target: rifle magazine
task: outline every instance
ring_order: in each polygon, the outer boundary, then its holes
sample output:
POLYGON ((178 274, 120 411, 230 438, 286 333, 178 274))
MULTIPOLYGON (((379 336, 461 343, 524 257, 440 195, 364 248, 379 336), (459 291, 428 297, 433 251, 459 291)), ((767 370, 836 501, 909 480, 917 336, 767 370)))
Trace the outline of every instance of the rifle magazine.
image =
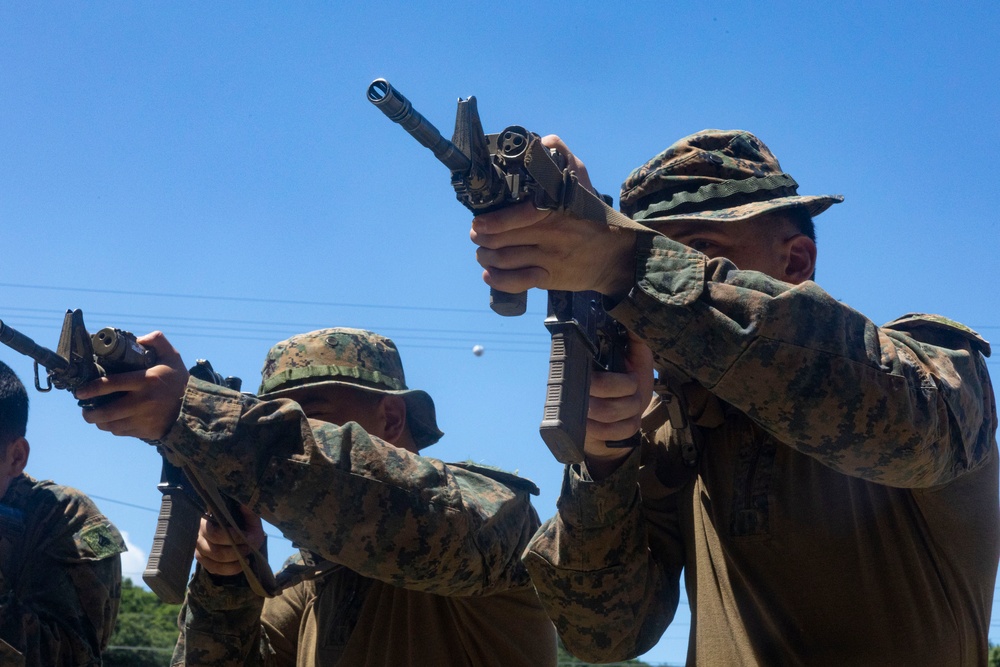
POLYGON ((172 604, 183 602, 191 570, 200 521, 204 511, 186 492, 176 491, 163 494, 154 540, 143 576, 143 580, 162 602, 172 604))

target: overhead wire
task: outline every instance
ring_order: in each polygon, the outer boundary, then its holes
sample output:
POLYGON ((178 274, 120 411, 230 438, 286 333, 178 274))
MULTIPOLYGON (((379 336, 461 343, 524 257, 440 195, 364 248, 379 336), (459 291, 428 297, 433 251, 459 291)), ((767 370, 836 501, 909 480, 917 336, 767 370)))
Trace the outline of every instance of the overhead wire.
POLYGON ((350 308, 365 308, 399 310, 413 310, 437 312, 470 313, 479 313, 480 309, 401 304, 393 305, 365 303, 353 303, 238 296, 153 292, 70 286, 35 285, 19 283, 0 283, 0 287, 56 291, 105 294, 128 296, 171 298, 269 304, 298 305, 350 308))

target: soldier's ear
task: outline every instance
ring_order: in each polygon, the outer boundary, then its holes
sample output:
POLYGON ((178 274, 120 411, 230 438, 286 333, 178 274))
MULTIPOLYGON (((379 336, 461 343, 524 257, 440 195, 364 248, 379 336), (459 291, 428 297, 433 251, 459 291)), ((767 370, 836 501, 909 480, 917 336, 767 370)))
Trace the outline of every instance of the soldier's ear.
POLYGON ((9 443, 7 451, 7 460, 10 467, 10 472, 12 477, 19 475, 24 471, 30 454, 30 447, 28 442, 24 437, 20 437, 9 443))
POLYGON ((817 252, 815 242, 804 234, 796 234, 785 241, 785 254, 784 281, 793 284, 799 284, 812 278, 815 272, 817 252))
POLYGON ((384 439, 394 444, 401 445, 400 441, 407 428, 407 414, 406 401, 401 397, 396 395, 388 394, 382 398, 380 408, 384 418, 384 439))

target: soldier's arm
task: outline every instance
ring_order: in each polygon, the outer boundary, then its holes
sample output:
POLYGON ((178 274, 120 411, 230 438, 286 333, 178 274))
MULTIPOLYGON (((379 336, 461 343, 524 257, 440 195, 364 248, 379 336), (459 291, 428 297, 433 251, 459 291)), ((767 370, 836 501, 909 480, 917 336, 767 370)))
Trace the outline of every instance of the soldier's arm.
POLYGON ((162 443, 215 481, 222 493, 245 505, 299 545, 365 576, 403 587, 444 595, 477 595, 528 584, 519 555, 539 524, 529 496, 538 491, 531 482, 511 475, 495 477, 408 452, 372 436, 352 422, 342 426, 308 419, 297 403, 286 399, 263 401, 193 379, 189 382, 182 412, 162 443))
POLYGON ((179 619, 180 632, 174 652, 172 666, 239 667, 270 667, 277 663, 261 623, 261 614, 265 600, 252 592, 243 574, 226 577, 214 577, 199 564, 191 581, 179 619))
POLYGON ((995 421, 992 393, 981 352, 989 350, 986 344, 955 332, 934 338, 919 328, 879 327, 811 282, 793 286, 752 271, 740 271, 725 259, 710 259, 663 237, 638 241, 636 280, 631 292, 610 313, 651 346, 658 364, 672 364, 761 425, 777 439, 843 473, 895 486, 916 487, 940 484, 979 465, 988 453, 995 421))
POLYGON ((567 648, 580 659, 597 662, 623 661, 637 656, 652 648, 672 621, 678 605, 684 554, 678 521, 677 494, 666 491, 654 495, 654 485, 645 485, 640 498, 638 481, 641 452, 636 449, 615 471, 602 480, 594 481, 578 466, 567 466, 557 515, 541 526, 523 558, 539 598, 567 648))
POLYGON ((19 564, 15 572, 5 573, 6 588, 0 600, 0 636, 13 649, 23 654, 26 665, 64 666, 98 664, 113 632, 120 602, 121 588, 121 568, 120 553, 125 547, 114 527, 85 498, 72 495, 63 503, 36 500, 46 511, 31 513, 19 551, 14 557, 19 564))

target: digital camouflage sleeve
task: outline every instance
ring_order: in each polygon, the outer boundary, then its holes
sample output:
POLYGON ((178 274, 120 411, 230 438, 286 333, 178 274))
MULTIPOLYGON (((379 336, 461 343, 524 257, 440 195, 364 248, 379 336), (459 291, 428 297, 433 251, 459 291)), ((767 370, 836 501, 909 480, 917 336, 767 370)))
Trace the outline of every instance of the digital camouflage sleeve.
POLYGON ((280 530, 287 538, 332 562, 343 564, 362 575, 395 585, 442 595, 481 595, 529 582, 520 561, 520 549, 531 535, 534 513, 528 495, 538 491, 531 482, 510 474, 508 483, 400 449, 368 434, 354 422, 341 426, 307 419, 296 402, 286 399, 263 401, 194 379, 190 381, 180 416, 162 444, 217 482, 220 491, 245 505, 280 530))
POLYGON ((97 666, 113 632, 121 595, 121 553, 125 551, 124 541, 116 529, 85 495, 73 489, 22 475, 14 480, 1 502, 5 516, 0 541, 0 640, 0 664, 46 667, 97 666))
MULTIPOLYGON (((531 599, 531 618, 540 630, 533 638, 554 643, 549 622, 538 605, 520 555, 540 523, 529 499, 538 489, 529 481, 504 472, 463 464, 449 464, 404 450, 370 436, 354 422, 341 426, 307 419, 295 402, 285 399, 262 401, 192 379, 188 386, 181 414, 162 444, 174 455, 212 476, 221 492, 248 506, 299 546, 365 577, 405 590, 453 598, 496 598, 496 610, 511 608, 499 598, 531 599)), ((264 602, 243 585, 220 584, 199 570, 192 582, 183 616, 183 631, 174 664, 276 664, 275 640, 294 644, 296 628, 274 629, 289 637, 270 637, 260 618, 264 602)), ((471 621, 454 618, 453 636, 475 631, 461 626, 471 621)), ((409 597, 396 612, 401 615, 415 599, 409 597)), ((397 637, 392 643, 405 647, 407 638, 397 637)), ((529 625, 512 621, 510 627, 529 625)), ((421 637, 410 642, 419 647, 421 637)))
POLYGON ((675 366, 723 401, 742 412, 780 441, 842 473, 891 486, 911 488, 938 485, 977 467, 991 446, 993 429, 993 397, 982 353, 989 354, 989 345, 967 328, 937 317, 908 316, 880 328, 809 281, 794 287, 756 272, 740 271, 727 260, 713 260, 662 237, 642 239, 639 250, 643 276, 630 296, 613 313, 652 348, 659 366, 675 366))
POLYGON ((595 483, 580 466, 567 466, 557 516, 544 524, 524 557, 535 587, 568 648, 581 658, 601 662, 634 657, 654 646, 675 616, 683 568, 693 617, 688 663, 725 664, 871 664, 857 657, 899 648, 895 655, 917 655, 909 664, 975 663, 984 655, 998 554, 996 410, 985 362, 990 347, 974 331, 939 317, 910 315, 880 328, 809 281, 795 287, 702 255, 661 236, 639 240, 636 281, 630 295, 609 312, 652 347, 658 369, 676 369, 723 406, 712 419, 692 412, 687 416, 703 439, 696 467, 668 458, 673 428, 662 421, 645 433, 646 441, 612 476, 595 483))
POLYGON ((260 622, 265 600, 253 592, 242 576, 225 578, 227 582, 218 582, 198 565, 189 586, 179 621, 181 630, 171 664, 176 666, 209 665, 232 665, 270 667, 279 664, 260 622))

